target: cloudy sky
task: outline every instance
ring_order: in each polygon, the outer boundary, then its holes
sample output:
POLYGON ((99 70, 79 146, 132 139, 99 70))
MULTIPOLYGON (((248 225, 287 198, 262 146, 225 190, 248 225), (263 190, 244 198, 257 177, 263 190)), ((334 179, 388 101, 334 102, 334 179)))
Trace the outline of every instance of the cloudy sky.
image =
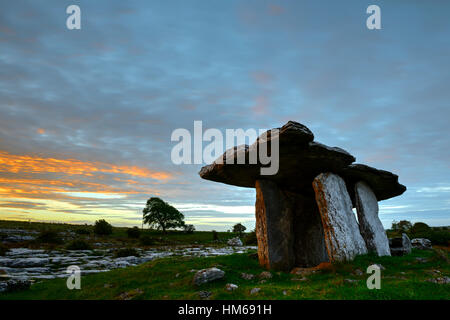
POLYGON ((192 130, 194 120, 202 120, 204 128, 273 128, 295 119, 313 130, 317 141, 346 149, 360 162, 398 174, 400 182, 409 188, 403 195, 380 203, 380 217, 386 228, 395 220, 423 221, 431 225, 450 225, 450 61, 450 2, 443 1, 345 1, 345 5, 334 1, 209 1, 203 0, 181 1, 41 1, 3 0, 0 5, 0 219, 90 223, 102 217, 116 225, 140 225, 143 205, 150 196, 159 196, 175 205, 198 230, 225 230, 239 221, 253 229, 255 191, 202 180, 197 173, 202 165, 174 165, 169 155, 175 143, 170 140, 172 131, 178 128, 192 130), (66 7, 75 3, 81 7, 81 30, 67 30, 66 7), (368 30, 366 9, 372 3, 381 7, 382 30, 368 30))

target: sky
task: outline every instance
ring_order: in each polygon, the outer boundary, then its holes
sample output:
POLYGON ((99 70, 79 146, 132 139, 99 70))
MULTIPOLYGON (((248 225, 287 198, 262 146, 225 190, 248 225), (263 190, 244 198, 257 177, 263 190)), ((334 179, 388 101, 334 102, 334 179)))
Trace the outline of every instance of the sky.
POLYGON ((101 217, 118 226, 141 225, 143 208, 148 197, 158 196, 177 207, 197 230, 228 230, 238 221, 253 230, 255 190, 202 180, 198 174, 202 164, 174 165, 170 157, 172 148, 171 133, 178 128, 193 130, 194 120, 202 120, 204 128, 267 129, 281 126, 289 120, 300 122, 312 130, 316 141, 348 150, 358 162, 396 173, 408 190, 401 196, 380 202, 380 218, 386 229, 395 220, 423 221, 432 226, 450 225, 450 36, 450 2, 444 1, 242 1, 172 1, 39 1, 3 0, 0 4, 0 219, 80 223, 92 223, 101 217), (366 28, 367 6, 377 4, 381 10, 381 31, 366 28), (81 8, 81 30, 68 30, 66 8, 74 3, 81 8))

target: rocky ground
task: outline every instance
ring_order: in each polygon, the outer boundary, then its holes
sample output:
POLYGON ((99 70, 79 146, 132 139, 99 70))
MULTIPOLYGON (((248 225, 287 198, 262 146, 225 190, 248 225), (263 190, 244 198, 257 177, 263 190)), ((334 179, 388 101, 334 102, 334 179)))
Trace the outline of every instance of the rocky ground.
MULTIPOLYGON (((257 248, 250 246, 234 246, 216 247, 200 245, 195 246, 166 246, 148 249, 135 248, 137 255, 122 257, 117 257, 116 253, 119 248, 111 247, 112 243, 104 242, 95 243, 96 250, 75 250, 55 249, 51 250, 41 249, 32 249, 24 247, 11 248, 4 256, 0 256, 0 292, 8 280, 19 282, 24 281, 34 283, 40 280, 68 277, 67 267, 75 265, 81 269, 82 274, 87 274, 104 272, 119 268, 134 266, 159 258, 175 256, 208 257, 226 255, 237 253, 243 253, 250 249, 257 248)), ((30 230, 12 229, 0 229, 0 233, 3 234, 2 243, 20 243, 34 240, 38 232, 30 230)))

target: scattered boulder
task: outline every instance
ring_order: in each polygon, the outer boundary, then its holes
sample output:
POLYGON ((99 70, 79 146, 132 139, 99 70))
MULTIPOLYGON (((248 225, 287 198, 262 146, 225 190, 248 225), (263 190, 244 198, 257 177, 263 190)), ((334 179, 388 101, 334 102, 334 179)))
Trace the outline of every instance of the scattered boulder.
POLYGON ((118 299, 121 300, 130 300, 134 298, 134 297, 139 295, 143 293, 144 292, 140 289, 139 288, 135 289, 119 294, 118 299))
POLYGON ((200 291, 197 293, 200 298, 205 299, 209 298, 212 294, 211 292, 207 291, 200 291))
POLYGON ((297 267, 297 268, 292 269, 290 273, 293 274, 305 276, 307 276, 316 272, 317 271, 313 268, 301 268, 297 267))
POLYGON ((362 276, 364 274, 360 269, 356 269, 354 272, 354 274, 358 276, 362 276))
POLYGON ((236 238, 232 238, 227 241, 227 244, 231 246, 243 246, 243 244, 239 237, 234 237, 236 238))
POLYGON ((273 277, 273 276, 270 272, 266 271, 264 271, 260 273, 259 276, 260 279, 269 279, 273 277))
POLYGON ((430 279, 429 279, 426 281, 438 284, 450 284, 450 277, 444 276, 445 277, 441 277, 430 279))
POLYGON ((366 245, 360 233, 358 224, 352 210, 352 204, 343 179, 337 175, 332 173, 322 173, 315 178, 313 182, 313 187, 316 194, 316 199, 324 228, 325 240, 329 258, 332 262, 351 260, 357 255, 367 253, 366 245))
POLYGON ((389 239, 389 243, 390 247, 391 255, 396 256, 401 256, 406 255, 411 253, 412 246, 409 237, 405 234, 407 233, 402 233, 402 237, 398 237, 389 239))
POLYGON ((246 273, 242 273, 241 275, 241 279, 242 278, 246 280, 250 280, 254 279, 255 275, 246 273))
POLYGON ((352 283, 357 283, 358 281, 359 280, 351 279, 344 279, 344 282, 354 284, 352 283))
POLYGON ((229 283, 227 284, 226 285, 226 290, 229 291, 233 291, 239 288, 238 287, 236 284, 229 283))
POLYGON ((411 244, 413 248, 419 249, 422 250, 428 250, 432 249, 432 245, 430 240, 425 238, 415 238, 411 240, 411 244))
POLYGON ((256 294, 260 292, 261 288, 252 288, 250 292, 250 295, 252 295, 256 294))
POLYGON ((195 274, 193 279, 193 283, 198 286, 202 284, 210 282, 219 279, 223 278, 225 274, 225 272, 215 267, 211 267, 213 268, 203 269, 199 271, 195 274))
POLYGON ((355 184, 354 190, 355 192, 355 199, 360 231, 368 250, 375 253, 379 256, 390 256, 389 242, 383 226, 378 216, 379 208, 376 196, 370 187, 364 181, 360 181, 355 184))

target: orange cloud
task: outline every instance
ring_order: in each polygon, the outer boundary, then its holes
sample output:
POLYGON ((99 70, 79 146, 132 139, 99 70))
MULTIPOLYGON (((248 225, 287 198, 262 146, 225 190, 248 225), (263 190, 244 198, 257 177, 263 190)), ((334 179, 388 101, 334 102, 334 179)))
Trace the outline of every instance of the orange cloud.
POLYGON ((118 165, 100 162, 89 162, 76 159, 66 159, 46 158, 37 156, 21 155, 14 155, 0 150, 0 172, 17 173, 61 173, 69 175, 77 175, 92 176, 99 173, 110 173, 121 174, 144 178, 150 178, 158 180, 167 180, 173 176, 168 172, 163 172, 153 171, 143 167, 118 165))
POLYGON ((45 134, 46 130, 45 132, 45 129, 41 128, 38 128, 37 131, 37 133, 43 135, 41 134, 45 134))

